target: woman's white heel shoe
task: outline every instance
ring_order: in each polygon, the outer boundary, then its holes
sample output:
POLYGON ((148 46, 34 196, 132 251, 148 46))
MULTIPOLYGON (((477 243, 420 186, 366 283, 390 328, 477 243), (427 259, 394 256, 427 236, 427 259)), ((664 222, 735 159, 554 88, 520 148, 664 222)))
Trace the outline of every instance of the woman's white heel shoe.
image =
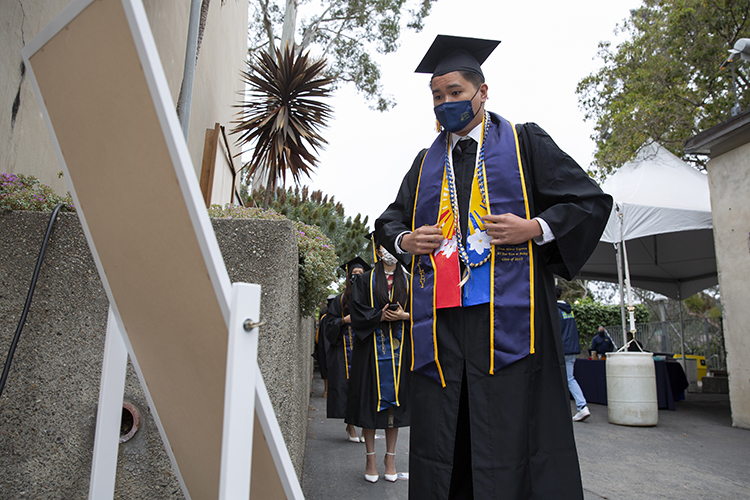
MULTIPOLYGON (((395 482, 398 478, 398 474, 386 474, 388 473, 384 474, 384 479, 387 481, 391 482, 395 482)), ((395 453, 386 452, 386 455, 394 456, 395 458, 395 453)))
POLYGON ((356 429, 349 425, 347 425, 346 430, 347 438, 349 442, 359 443, 360 442, 360 438, 356 435, 356 429), (354 429, 355 431, 355 435, 353 438, 350 433, 350 428, 354 429))
MULTIPOLYGON (((373 475, 365 474, 364 476, 366 481, 373 483, 377 482, 379 478, 378 474, 373 475)), ((375 454, 374 450, 373 452, 369 453, 366 452, 366 455, 375 455, 375 454)))

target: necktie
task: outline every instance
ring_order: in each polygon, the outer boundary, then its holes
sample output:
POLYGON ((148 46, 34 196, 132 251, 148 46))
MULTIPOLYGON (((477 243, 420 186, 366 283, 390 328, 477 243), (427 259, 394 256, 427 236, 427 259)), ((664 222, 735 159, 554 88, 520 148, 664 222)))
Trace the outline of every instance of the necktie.
POLYGON ((459 222, 461 231, 464 241, 468 233, 467 216, 469 208, 477 148, 477 143, 473 138, 466 136, 458 141, 452 151, 454 176, 456 185, 459 209, 459 222))

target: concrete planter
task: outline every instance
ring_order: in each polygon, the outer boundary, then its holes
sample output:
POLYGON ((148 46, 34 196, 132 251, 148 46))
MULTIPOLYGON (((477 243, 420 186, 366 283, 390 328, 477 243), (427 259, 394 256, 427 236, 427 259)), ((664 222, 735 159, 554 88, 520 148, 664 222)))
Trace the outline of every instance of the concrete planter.
MULTIPOLYGON (((88 491, 108 302, 76 214, 60 214, 48 245, 31 306, 4 393, 0 399, 0 498, 86 498, 88 491)), ((212 221, 231 280, 262 284, 261 320, 266 321, 260 336, 259 363, 283 434, 298 476, 301 477, 305 446, 312 358, 313 320, 299 318, 297 265, 298 253, 293 224, 288 221, 233 220, 216 219, 212 221)), ((0 212, 0 357, 4 362, 20 317, 49 217, 48 213, 5 211, 0 212)), ((129 366, 124 399, 135 405, 141 416, 140 428, 130 440, 120 445, 115 498, 175 499, 183 497, 133 369, 129 366)))

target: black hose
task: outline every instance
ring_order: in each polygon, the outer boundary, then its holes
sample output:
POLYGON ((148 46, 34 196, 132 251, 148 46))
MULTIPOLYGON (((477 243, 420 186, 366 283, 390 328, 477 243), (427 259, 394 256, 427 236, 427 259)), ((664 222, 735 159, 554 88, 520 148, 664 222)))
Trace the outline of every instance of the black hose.
POLYGON ((30 307, 38 276, 43 260, 46 251, 46 247, 59 210, 65 205, 61 202, 53 210, 40 251, 22 314, 5 363, 0 384, 0 397, 1 397, 8 376, 15 351, 30 307))

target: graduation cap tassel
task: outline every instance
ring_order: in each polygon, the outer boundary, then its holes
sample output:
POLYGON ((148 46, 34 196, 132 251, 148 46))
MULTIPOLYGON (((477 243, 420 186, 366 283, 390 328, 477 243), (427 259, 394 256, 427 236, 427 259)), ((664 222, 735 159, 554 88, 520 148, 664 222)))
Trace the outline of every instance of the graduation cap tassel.
POLYGON ((439 133, 441 130, 441 126, 439 120, 436 120, 436 122, 437 130, 435 130, 439 133))

